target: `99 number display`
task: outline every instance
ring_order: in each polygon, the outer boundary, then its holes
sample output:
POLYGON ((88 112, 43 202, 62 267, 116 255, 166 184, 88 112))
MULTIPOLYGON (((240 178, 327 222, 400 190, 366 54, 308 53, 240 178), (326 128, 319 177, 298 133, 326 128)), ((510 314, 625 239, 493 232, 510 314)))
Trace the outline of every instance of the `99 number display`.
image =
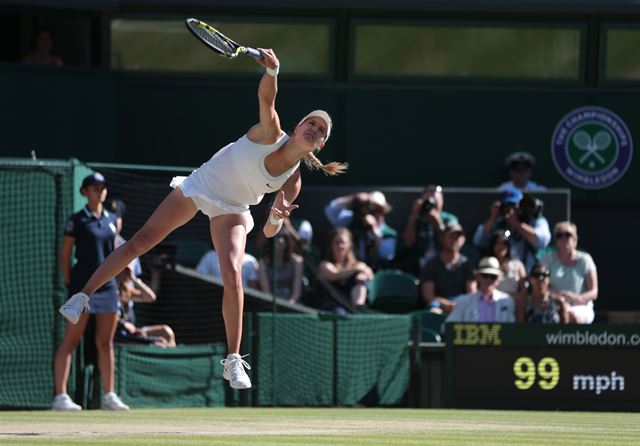
POLYGON ((514 374, 517 378, 514 383, 517 389, 522 390, 526 390, 532 387, 536 381, 536 377, 538 377, 538 384, 541 389, 546 390, 554 389, 557 385, 560 378, 560 368, 556 359, 552 357, 544 357, 536 364, 531 357, 518 357, 513 365, 514 374))

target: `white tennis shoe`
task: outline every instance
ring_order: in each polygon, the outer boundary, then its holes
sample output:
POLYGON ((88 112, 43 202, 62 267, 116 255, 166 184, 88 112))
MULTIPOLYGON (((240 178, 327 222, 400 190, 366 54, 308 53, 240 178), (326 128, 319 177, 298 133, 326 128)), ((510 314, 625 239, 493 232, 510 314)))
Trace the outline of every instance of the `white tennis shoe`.
POLYGON ((65 394, 61 394, 56 396, 53 401, 51 409, 57 411, 80 411, 82 410, 81 406, 73 402, 73 401, 66 392, 65 394))
POLYGON ((251 388, 251 383, 250 379, 246 373, 245 368, 249 370, 252 369, 247 362, 241 359, 249 355, 240 356, 239 354, 229 354, 226 359, 221 360, 220 363, 224 366, 223 377, 230 382, 230 386, 235 389, 246 389, 251 388))
POLYGON ((102 397, 101 405, 101 409, 105 410, 122 411, 126 411, 130 410, 129 406, 123 403, 119 397, 113 392, 109 392, 102 397))
POLYGON ((77 324, 79 320, 81 313, 89 311, 89 297, 84 293, 80 292, 73 295, 59 308, 59 312, 68 320, 73 324, 77 324))

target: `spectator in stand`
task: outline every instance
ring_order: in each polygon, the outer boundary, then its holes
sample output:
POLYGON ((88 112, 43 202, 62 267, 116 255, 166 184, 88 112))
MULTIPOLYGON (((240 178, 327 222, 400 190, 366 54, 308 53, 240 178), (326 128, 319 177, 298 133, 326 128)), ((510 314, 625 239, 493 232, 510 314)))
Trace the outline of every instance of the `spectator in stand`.
POLYGON ((34 40, 33 50, 24 56, 23 63, 30 64, 61 66, 64 64, 63 63, 61 58, 52 53, 53 43, 54 43, 52 31, 45 27, 40 27, 36 32, 34 40))
MULTIPOLYGON (((352 306, 356 307, 363 307, 366 303, 368 290, 367 286, 374 274, 371 268, 363 262, 356 259, 353 249, 353 236, 347 228, 338 228, 331 231, 329 239, 329 245, 327 251, 327 258, 320 263, 318 273, 320 279, 328 282, 335 288, 349 299, 352 306)), ((338 308, 335 303, 327 300, 320 305, 321 309, 345 312, 344 308, 338 308)))
POLYGON ((105 204, 105 206, 108 210, 116 215, 116 222, 117 220, 116 226, 119 235, 121 233, 124 223, 124 216, 126 212, 126 205, 122 200, 118 199, 109 199, 105 204))
MULTIPOLYGON (((252 255, 245 252, 243 257, 241 274, 243 287, 251 287, 249 288, 259 289, 258 274, 259 265, 257 259, 252 255)), ((212 249, 203 255, 196 267, 196 271, 202 274, 207 275, 221 279, 221 273, 218 255, 216 251, 212 249)))
POLYGON ((391 207, 388 203, 384 194, 378 190, 373 192, 362 192, 333 199, 325 208, 325 214, 334 228, 348 227, 353 235, 354 247, 357 258, 364 262, 375 270, 384 268, 390 265, 395 256, 397 241, 397 231, 386 224, 385 215, 391 211, 391 207))
POLYGON ((569 318, 568 305, 565 298, 561 296, 553 296, 550 289, 550 270, 546 265, 539 263, 533 267, 528 277, 527 286, 522 289, 516 300, 516 314, 518 322, 541 323, 545 324, 554 323, 569 323, 569 318))
POLYGON ((520 151, 510 154, 505 161, 510 179, 510 181, 505 182, 497 187, 501 190, 506 190, 514 187, 522 191, 542 191, 546 190, 546 187, 535 182, 531 181, 532 172, 536 161, 534 156, 527 152, 520 151))
POLYGON ((598 296, 598 278, 595 264, 590 254, 577 249, 578 238, 576 225, 568 221, 563 221, 556 224, 553 232, 557 250, 549 253, 543 258, 542 263, 548 266, 551 274, 550 279, 550 285, 553 295, 563 298, 568 304, 569 319, 571 323, 586 324, 592 323, 595 317, 593 305, 598 296))
POLYGON ((511 254, 512 258, 521 260, 528 270, 537 262, 537 250, 544 248, 549 244, 551 237, 548 221, 542 214, 543 208, 543 202, 528 195, 524 195, 517 187, 503 190, 500 201, 495 201, 491 206, 489 218, 483 223, 478 226, 473 239, 474 245, 482 249, 488 249, 491 236, 498 230, 509 230, 511 239, 511 254))
POLYGON ((440 234, 441 252, 426 263, 421 276, 421 295, 426 306, 435 312, 451 312, 455 305, 454 299, 458 296, 467 293, 476 292, 476 285, 472 266, 468 259, 460 251, 465 242, 464 230, 460 224, 454 223, 446 227, 444 231, 440 234))
POLYGON ((445 322, 495 322, 504 323, 515 322, 515 305, 514 300, 511 296, 496 289, 498 281, 502 275, 499 262, 495 257, 486 257, 481 259, 475 273, 478 286, 478 291, 463 295, 456 299, 456 304, 452 311, 447 318, 445 322))
POLYGON ((489 245, 489 253, 499 261, 501 269, 503 273, 496 288, 501 291, 506 293, 514 297, 524 286, 526 279, 526 271, 524 265, 520 260, 511 258, 511 247, 510 236, 511 234, 509 230, 498 230, 493 236, 489 245))
MULTIPOLYGON (((130 410, 115 393, 115 381, 114 377, 115 363, 113 345, 113 340, 118 319, 119 299, 116 282, 112 278, 96 290, 88 312, 82 312, 77 324, 66 322, 64 337, 56 352, 54 360, 54 374, 55 396, 51 410, 72 411, 81 410, 81 406, 75 404, 67 393, 67 383, 70 371, 72 355, 84 334, 89 319, 89 312, 95 318, 95 340, 98 356, 98 362, 104 393, 101 403, 102 408, 108 410, 130 410)), ((78 292, 86 281, 113 250, 117 234, 116 215, 105 209, 104 204, 107 194, 106 180, 102 174, 96 172, 83 179, 80 191, 88 200, 87 206, 71 216, 65 227, 60 256, 61 267, 70 297, 78 292), (76 264, 72 266, 72 255, 75 251, 76 264)))
POLYGON ((429 185, 424 188, 422 195, 413 202, 411 214, 402 236, 402 242, 399 246, 396 256, 396 265, 401 269, 414 275, 419 276, 427 261, 439 253, 441 249, 439 239, 446 226, 458 222, 458 217, 443 210, 444 202, 442 187, 437 185, 429 185))
POLYGON ((267 248, 259 260, 259 277, 260 289, 266 293, 271 293, 275 275, 276 289, 275 294, 279 297, 285 299, 290 303, 298 303, 302 297, 303 277, 303 272, 304 266, 302 257, 294 252, 294 241, 292 236, 285 230, 281 230, 279 234, 273 238, 271 243, 267 244, 267 248), (273 252, 275 246, 275 258, 273 252), (275 268, 273 264, 275 260, 275 268))
POLYGON ((174 331, 167 324, 161 324, 139 327, 136 326, 136 320, 133 302, 140 303, 152 303, 156 301, 156 295, 154 291, 139 278, 135 275, 135 265, 133 261, 119 274, 115 277, 119 289, 120 301, 120 317, 118 323, 115 340, 121 342, 136 342, 156 345, 162 347, 176 347, 174 331))
POLYGON ((283 226, 288 233, 293 238, 294 244, 294 251, 301 255, 309 251, 312 245, 313 231, 311 223, 306 219, 286 217, 283 222, 283 226))

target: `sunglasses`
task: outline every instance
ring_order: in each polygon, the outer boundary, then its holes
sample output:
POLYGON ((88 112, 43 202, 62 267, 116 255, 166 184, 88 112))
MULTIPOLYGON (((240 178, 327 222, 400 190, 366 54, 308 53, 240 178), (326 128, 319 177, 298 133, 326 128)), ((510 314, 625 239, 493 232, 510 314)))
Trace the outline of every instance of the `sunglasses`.
POLYGON ((481 273, 480 276, 485 279, 490 280, 497 280, 498 278, 498 276, 493 274, 489 274, 481 273))
POLYGON ((560 232, 554 235, 556 239, 567 238, 573 237, 573 234, 569 232, 560 232))
POLYGON ((546 272, 534 272, 536 273, 531 273, 531 277, 539 279, 550 277, 550 273, 546 272))
POLYGON ((512 170, 522 171, 525 170, 530 170, 532 169, 532 165, 530 163, 526 162, 515 162, 510 164, 509 169, 512 170))

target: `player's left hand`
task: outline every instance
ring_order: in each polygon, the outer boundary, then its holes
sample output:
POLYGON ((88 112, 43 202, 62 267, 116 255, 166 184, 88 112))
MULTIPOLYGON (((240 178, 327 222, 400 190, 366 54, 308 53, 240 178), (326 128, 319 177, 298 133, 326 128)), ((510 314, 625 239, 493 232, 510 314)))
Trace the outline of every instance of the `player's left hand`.
POLYGON ((291 211, 298 208, 299 206, 295 204, 291 204, 285 199, 285 195, 283 191, 279 191, 277 194, 272 207, 271 208, 271 212, 278 218, 286 218, 290 216, 291 211))

